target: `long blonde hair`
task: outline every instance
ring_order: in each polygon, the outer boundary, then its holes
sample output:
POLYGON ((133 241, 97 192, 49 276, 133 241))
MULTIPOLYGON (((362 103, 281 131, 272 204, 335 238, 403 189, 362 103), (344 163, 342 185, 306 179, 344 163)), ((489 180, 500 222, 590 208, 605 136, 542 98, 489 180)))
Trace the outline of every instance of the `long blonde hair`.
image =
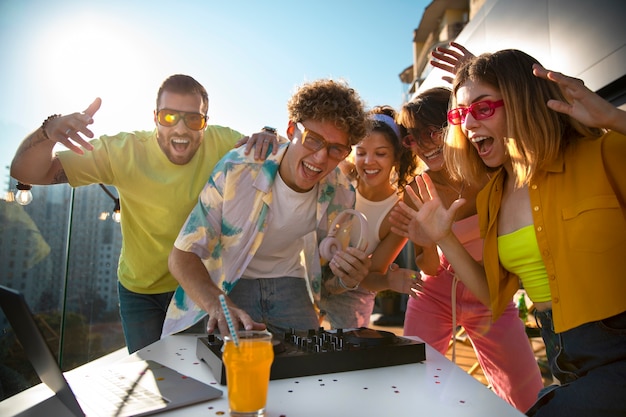
MULTIPOLYGON (((586 126, 569 116, 549 109, 546 104, 549 99, 567 101, 556 83, 533 76, 532 65, 538 62, 535 58, 519 50, 509 49, 492 53, 483 54, 468 61, 460 68, 455 77, 452 90, 451 108, 457 107, 456 93, 460 87, 468 81, 480 82, 491 86, 500 92, 504 101, 504 110, 506 114, 506 132, 505 145, 509 153, 516 178, 515 183, 518 188, 527 184, 536 174, 565 152, 569 145, 583 138, 590 137, 600 137, 602 130, 586 126)), ((462 131, 461 126, 450 126, 446 139, 445 156, 452 176, 458 180, 465 179, 471 182, 477 182, 493 169, 484 164, 462 131)))

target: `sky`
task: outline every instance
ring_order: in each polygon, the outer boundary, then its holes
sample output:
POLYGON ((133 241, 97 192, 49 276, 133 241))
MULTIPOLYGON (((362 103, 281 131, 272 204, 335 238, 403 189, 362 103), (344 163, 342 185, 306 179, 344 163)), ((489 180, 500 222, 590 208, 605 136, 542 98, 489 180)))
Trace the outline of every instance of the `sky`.
POLYGON ((283 135, 287 125, 286 102, 301 83, 321 78, 343 79, 358 91, 368 107, 385 104, 400 108, 405 90, 398 75, 413 61, 412 37, 430 0, 317 0, 313 1, 275 0, 91 0, 0 0, 0 196, 7 190, 10 163, 20 142, 51 114, 81 112, 97 97, 102 98, 102 106, 95 116, 92 130, 96 136, 134 130, 153 130, 153 115, 158 87, 165 78, 176 73, 189 74, 205 86, 209 94, 209 123, 230 127, 245 134, 254 133, 266 125, 276 127, 283 135))

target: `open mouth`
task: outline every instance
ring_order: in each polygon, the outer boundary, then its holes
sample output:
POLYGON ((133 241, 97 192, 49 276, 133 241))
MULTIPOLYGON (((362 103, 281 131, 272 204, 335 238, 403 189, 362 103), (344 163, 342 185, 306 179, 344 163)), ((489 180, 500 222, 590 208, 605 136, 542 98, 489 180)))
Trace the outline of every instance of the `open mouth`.
POLYGON ((313 176, 317 175, 323 171, 319 168, 304 161, 303 160, 302 166, 303 164, 305 174, 309 176, 313 176))
POLYGON ((172 138, 170 141, 171 144, 173 149, 178 152, 184 152, 188 147, 190 143, 191 142, 187 139, 181 138, 176 137, 178 138, 172 138))
POLYGON ((480 136, 482 137, 476 137, 471 139, 471 141, 475 146, 477 149, 479 153, 479 155, 483 155, 488 153, 491 149, 493 147, 494 139, 491 137, 480 136))

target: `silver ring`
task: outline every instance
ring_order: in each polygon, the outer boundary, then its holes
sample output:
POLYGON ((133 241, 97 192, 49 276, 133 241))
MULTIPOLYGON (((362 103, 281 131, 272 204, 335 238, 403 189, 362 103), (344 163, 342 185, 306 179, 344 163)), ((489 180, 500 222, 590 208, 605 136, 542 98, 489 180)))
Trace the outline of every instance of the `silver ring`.
POLYGON ((68 136, 69 136, 69 134, 73 131, 71 130, 73 129, 69 128, 65 131, 65 135, 68 136))

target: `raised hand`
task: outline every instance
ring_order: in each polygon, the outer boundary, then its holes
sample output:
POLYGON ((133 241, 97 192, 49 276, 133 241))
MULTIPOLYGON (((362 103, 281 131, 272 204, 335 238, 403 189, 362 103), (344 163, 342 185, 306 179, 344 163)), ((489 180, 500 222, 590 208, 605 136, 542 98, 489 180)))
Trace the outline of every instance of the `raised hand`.
POLYGON ((551 109, 568 115, 576 119, 587 126, 611 129, 618 131, 623 134, 626 134, 626 113, 604 99, 594 92, 587 88, 582 80, 565 75, 561 73, 548 70, 537 64, 533 65, 533 74, 538 77, 557 83, 568 101, 569 102, 565 102, 553 99, 547 102, 547 106, 551 109))
MULTIPOLYGON (((461 65, 466 61, 474 57, 474 55, 464 47, 462 45, 455 42, 450 42, 450 47, 437 47, 432 53, 433 59, 430 64, 454 75, 455 75, 461 65)), ((454 77, 445 76, 441 78, 448 83, 452 83, 454 77)))
POLYGON ((87 127, 94 122, 93 117, 99 109, 101 105, 101 98, 96 98, 84 111, 58 117, 50 120, 45 127, 45 134, 47 138, 55 142, 61 143, 74 152, 80 154, 85 152, 78 146, 82 146, 88 150, 93 150, 92 146, 82 135, 88 138, 93 138, 95 134, 87 127))
MULTIPOLYGON (((417 211, 405 203, 400 201, 391 211, 389 219, 391 226, 391 231, 396 234, 409 239, 413 243, 423 247, 431 246, 435 244, 426 232, 422 230, 416 219, 417 215, 417 211)), ((407 194, 412 193, 415 198, 419 198, 412 189, 409 191, 407 186, 407 194)))
POLYGON ((429 246, 436 243, 440 240, 452 233, 451 229, 458 210, 465 202, 465 199, 459 199, 455 201, 447 209, 439 197, 435 185, 427 174, 425 173, 420 176, 415 177, 415 182, 418 188, 419 195, 414 191, 412 187, 406 187, 407 195, 415 205, 418 210, 412 210, 405 202, 400 202, 399 205, 406 213, 410 213, 412 218, 408 230, 408 237, 415 243, 421 246, 429 246))

